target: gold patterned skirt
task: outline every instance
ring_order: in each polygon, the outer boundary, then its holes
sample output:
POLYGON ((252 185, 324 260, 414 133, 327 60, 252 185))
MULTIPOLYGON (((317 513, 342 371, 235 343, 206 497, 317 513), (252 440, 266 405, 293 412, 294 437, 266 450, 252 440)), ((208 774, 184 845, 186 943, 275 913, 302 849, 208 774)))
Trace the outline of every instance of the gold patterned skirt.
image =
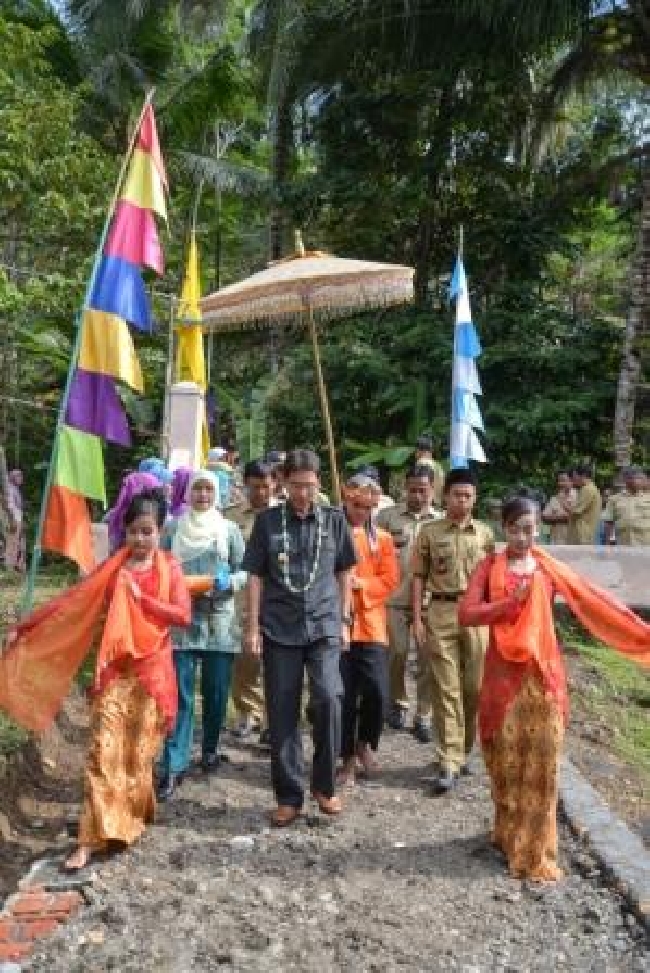
POLYGON ((563 876, 557 865, 557 820, 558 766, 564 732, 561 714, 555 702, 536 678, 531 676, 526 678, 500 729, 489 742, 483 744, 484 759, 490 776, 493 801, 495 806, 495 820, 492 841, 507 857, 510 873, 515 877, 541 881, 555 881, 563 876))
POLYGON ((154 699, 149 696, 135 675, 129 674, 115 679, 93 702, 91 722, 91 742, 85 770, 84 801, 80 818, 78 844, 100 851, 113 841, 129 844, 135 841, 154 818, 155 800, 153 777, 154 761, 164 738, 164 721, 154 699))

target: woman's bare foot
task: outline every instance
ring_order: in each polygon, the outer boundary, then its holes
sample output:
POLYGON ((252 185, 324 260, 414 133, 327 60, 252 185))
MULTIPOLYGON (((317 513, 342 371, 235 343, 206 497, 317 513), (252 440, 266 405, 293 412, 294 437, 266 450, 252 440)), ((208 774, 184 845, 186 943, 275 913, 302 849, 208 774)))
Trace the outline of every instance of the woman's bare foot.
POLYGON ((371 749, 369 744, 359 744, 356 754, 356 758, 364 772, 367 776, 371 776, 379 772, 380 766, 371 749))
POLYGON ((80 844, 76 849, 66 860, 64 864, 64 869, 71 872, 83 869, 88 863, 91 857, 91 849, 80 844))
POLYGON ((355 784, 355 758, 353 757, 344 761, 341 767, 337 772, 336 777, 337 786, 344 788, 352 788, 355 784))

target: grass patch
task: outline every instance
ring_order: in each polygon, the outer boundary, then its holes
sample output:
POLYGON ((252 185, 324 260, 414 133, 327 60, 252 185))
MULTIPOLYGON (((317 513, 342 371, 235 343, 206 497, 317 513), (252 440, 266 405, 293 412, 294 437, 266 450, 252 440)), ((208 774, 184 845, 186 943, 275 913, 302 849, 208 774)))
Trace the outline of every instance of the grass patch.
POLYGON ((587 713, 601 720, 612 730, 614 747, 624 759, 642 769, 650 781, 650 675, 634 662, 591 638, 577 625, 566 623, 559 626, 562 640, 567 649, 576 653, 588 665, 585 677, 579 680, 573 696, 587 713))
POLYGON ((26 741, 29 733, 12 722, 0 711, 0 754, 8 754, 20 748, 26 741))

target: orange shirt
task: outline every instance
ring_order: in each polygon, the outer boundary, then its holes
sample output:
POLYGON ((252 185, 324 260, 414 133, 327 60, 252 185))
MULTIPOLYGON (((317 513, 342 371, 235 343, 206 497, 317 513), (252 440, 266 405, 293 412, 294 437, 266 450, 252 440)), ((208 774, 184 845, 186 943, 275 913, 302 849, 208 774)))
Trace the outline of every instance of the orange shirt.
POLYGON ((352 579, 361 583, 361 588, 352 591, 353 623, 351 637, 352 642, 388 644, 386 612, 386 603, 391 594, 398 588, 400 581, 400 572, 398 559, 391 535, 382 529, 377 529, 376 546, 372 549, 366 530, 361 527, 353 529, 353 534, 357 563, 352 570, 352 579))

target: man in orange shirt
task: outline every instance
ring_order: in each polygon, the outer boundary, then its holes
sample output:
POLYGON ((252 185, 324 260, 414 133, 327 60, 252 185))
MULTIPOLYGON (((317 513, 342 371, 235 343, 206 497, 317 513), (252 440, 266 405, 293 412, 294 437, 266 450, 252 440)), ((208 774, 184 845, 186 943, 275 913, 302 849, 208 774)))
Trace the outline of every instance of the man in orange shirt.
POLYGON ((373 754, 378 748, 388 701, 388 665, 387 600, 399 585, 400 576, 398 559, 391 535, 373 524, 373 513, 382 492, 370 477, 358 475, 349 480, 344 490, 344 508, 353 536, 357 563, 352 572, 352 624, 350 644, 342 653, 340 666, 344 689, 342 712, 341 770, 339 776, 339 783, 350 785, 354 783, 357 760, 366 773, 372 773, 378 766, 373 754))

